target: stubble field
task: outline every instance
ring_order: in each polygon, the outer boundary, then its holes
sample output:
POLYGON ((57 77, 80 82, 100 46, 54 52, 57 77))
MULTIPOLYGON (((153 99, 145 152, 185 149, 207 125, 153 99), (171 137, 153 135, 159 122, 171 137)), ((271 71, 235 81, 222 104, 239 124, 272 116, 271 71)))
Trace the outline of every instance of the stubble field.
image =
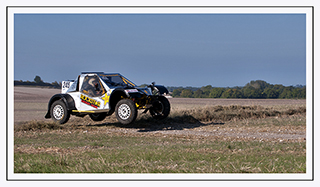
POLYGON ((88 117, 80 118, 72 117, 66 125, 59 125, 43 118, 46 113, 48 100, 54 94, 61 90, 23 87, 15 87, 14 104, 14 172, 19 173, 306 173, 306 105, 305 100, 208 99, 196 99, 170 98, 171 108, 171 113, 168 118, 162 121, 155 121, 148 115, 140 112, 135 123, 129 126, 118 123, 114 115, 107 117, 103 122, 94 122, 88 117))

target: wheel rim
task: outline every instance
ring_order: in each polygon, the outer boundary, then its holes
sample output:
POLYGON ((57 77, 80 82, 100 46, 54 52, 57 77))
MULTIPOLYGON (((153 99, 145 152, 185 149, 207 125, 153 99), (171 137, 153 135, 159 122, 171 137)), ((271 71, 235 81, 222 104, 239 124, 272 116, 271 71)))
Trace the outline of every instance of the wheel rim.
POLYGON ((63 118, 64 114, 64 110, 62 106, 60 105, 56 105, 53 109, 53 115, 56 120, 61 120, 63 118))
POLYGON ((153 109, 155 114, 158 115, 162 114, 163 112, 164 107, 162 103, 163 102, 158 101, 157 103, 154 103, 153 109))
POLYGON ((118 109, 118 114, 121 119, 126 120, 130 117, 131 113, 131 111, 130 107, 126 104, 121 104, 118 109))

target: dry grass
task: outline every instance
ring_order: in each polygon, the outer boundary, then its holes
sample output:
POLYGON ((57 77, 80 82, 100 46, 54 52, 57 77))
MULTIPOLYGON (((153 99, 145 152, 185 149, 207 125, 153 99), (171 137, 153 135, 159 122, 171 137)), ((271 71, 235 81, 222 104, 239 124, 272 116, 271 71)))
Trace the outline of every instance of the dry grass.
POLYGON ((140 114, 135 123, 131 125, 123 125, 118 123, 114 115, 107 117, 103 122, 94 122, 87 116, 83 118, 72 117, 67 124, 62 125, 49 121, 30 121, 15 125, 14 138, 14 173, 306 173, 306 144, 305 137, 306 121, 306 106, 296 105, 268 106, 220 105, 215 106, 195 107, 187 109, 179 108, 174 109, 166 120, 159 121, 152 119, 149 114, 140 114))
POLYGON ((187 110, 178 110, 170 116, 176 117, 180 116, 183 118, 192 116, 191 117, 199 121, 206 121, 219 120, 223 121, 236 120, 234 119, 240 120, 254 118, 258 118, 275 117, 275 116, 279 117, 289 115, 295 115, 300 114, 304 115, 306 112, 306 108, 304 107, 288 108, 290 109, 283 108, 279 110, 272 107, 268 108, 269 107, 255 106, 242 106, 238 105, 224 106, 217 105, 219 106, 212 106, 206 107, 187 110))

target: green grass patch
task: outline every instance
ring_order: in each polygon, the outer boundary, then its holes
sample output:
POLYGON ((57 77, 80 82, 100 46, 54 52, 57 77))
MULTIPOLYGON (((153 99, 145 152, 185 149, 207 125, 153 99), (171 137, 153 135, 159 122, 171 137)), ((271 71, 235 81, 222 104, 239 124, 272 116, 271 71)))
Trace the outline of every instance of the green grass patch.
POLYGON ((306 173, 306 147, 305 143, 295 143, 263 142, 256 141, 244 142, 213 141, 204 139, 191 139, 172 136, 168 137, 158 136, 153 137, 112 135, 104 133, 85 133, 81 131, 60 133, 51 131, 44 133, 26 132, 15 137, 14 172, 17 173, 306 173))

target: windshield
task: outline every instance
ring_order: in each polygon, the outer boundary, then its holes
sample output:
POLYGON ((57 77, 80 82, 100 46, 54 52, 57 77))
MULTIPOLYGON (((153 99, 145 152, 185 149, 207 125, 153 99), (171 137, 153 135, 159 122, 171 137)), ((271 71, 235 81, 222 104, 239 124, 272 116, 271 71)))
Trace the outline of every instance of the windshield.
POLYGON ((99 74, 100 78, 109 86, 113 87, 122 86, 135 87, 136 85, 124 77, 119 74, 99 74))

